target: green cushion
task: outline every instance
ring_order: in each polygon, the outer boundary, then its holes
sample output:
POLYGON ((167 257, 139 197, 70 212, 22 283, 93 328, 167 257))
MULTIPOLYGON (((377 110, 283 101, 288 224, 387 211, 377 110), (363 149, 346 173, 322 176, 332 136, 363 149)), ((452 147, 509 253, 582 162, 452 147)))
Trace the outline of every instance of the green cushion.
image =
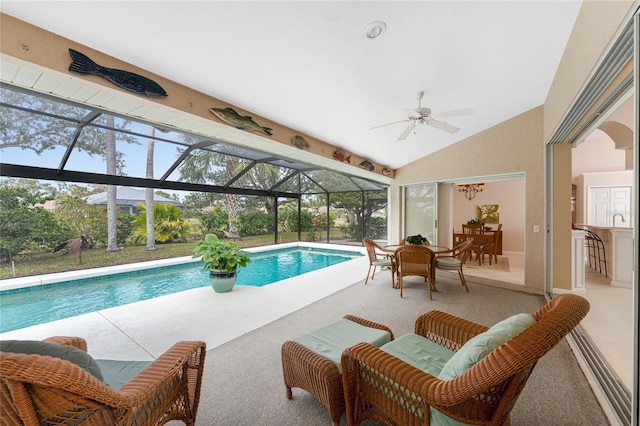
POLYGON ((114 390, 118 390, 126 383, 132 379, 145 368, 151 364, 151 361, 130 361, 108 360, 95 359, 96 363, 99 365, 104 377, 104 382, 114 390))
POLYGON ((517 314, 506 319, 496 324, 487 331, 476 336, 465 343, 451 358, 443 368, 438 377, 442 380, 450 380, 464 373, 476 363, 496 348, 519 334, 537 321, 529 314, 517 314))
POLYGON ((432 341, 426 338, 416 334, 406 334, 380 347, 380 349, 392 355, 417 368, 437 377, 444 366, 454 354, 455 352, 443 347, 432 341))
POLYGON ((0 341, 0 351, 6 352, 49 356, 69 361, 81 367, 98 379, 104 381, 102 372, 99 366, 93 358, 86 352, 80 349, 70 346, 50 342, 40 341, 18 340, 9 340, 5 341, 0 341))
POLYGON ((341 356, 343 351, 347 348, 361 342, 366 342, 378 347, 390 341, 390 334, 386 331, 378 329, 367 327, 345 319, 342 319, 302 336, 292 339, 313 352, 326 358, 335 364, 341 373, 341 356))
MULTIPOLYGON (((402 360, 407 363, 436 377, 439 375, 444 366, 455 353, 455 352, 445 348, 430 340, 416 334, 406 334, 382 346, 380 349, 402 360)), ((465 424, 450 418, 432 407, 430 407, 430 425, 435 426, 464 426, 465 424)))

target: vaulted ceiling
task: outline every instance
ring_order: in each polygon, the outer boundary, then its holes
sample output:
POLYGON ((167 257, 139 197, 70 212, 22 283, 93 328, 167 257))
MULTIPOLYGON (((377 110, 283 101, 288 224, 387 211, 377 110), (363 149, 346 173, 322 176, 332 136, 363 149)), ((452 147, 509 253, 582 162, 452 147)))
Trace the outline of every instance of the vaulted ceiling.
POLYGON ((580 7, 581 1, 182 1, 2 1, 2 12, 97 50, 201 92, 388 167, 398 168, 544 103, 545 98, 580 7), (375 126, 407 119, 406 109, 418 107, 417 92, 424 91, 421 107, 430 107, 434 113, 471 108, 476 113, 440 119, 462 130, 452 134, 430 125, 420 125, 403 141, 396 140, 409 123, 403 122, 371 130, 375 126), (386 31, 373 41, 365 36, 366 29, 374 20, 386 23, 386 31))

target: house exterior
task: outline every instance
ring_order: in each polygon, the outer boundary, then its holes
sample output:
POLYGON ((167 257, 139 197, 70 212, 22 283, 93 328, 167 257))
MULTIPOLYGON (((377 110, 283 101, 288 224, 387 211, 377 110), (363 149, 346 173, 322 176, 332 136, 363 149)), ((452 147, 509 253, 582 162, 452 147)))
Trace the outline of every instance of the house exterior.
MULTIPOLYGON (((127 187, 117 187, 117 199, 116 204, 122 211, 134 214, 138 214, 139 210, 137 205, 145 203, 145 190, 127 187)), ((93 194, 87 197, 87 203, 90 204, 107 205, 107 191, 95 194, 93 194)), ((154 194, 154 203, 169 204, 175 205, 182 209, 185 206, 180 202, 160 195, 154 194)))

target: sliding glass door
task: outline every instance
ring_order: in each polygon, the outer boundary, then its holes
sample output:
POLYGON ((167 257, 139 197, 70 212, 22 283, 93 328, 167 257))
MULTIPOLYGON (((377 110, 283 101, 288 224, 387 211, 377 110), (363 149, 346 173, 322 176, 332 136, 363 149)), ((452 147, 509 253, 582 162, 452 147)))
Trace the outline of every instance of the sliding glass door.
POLYGON ((419 234, 426 238, 432 243, 437 241, 437 183, 423 183, 403 187, 404 197, 404 233, 403 237, 419 234))

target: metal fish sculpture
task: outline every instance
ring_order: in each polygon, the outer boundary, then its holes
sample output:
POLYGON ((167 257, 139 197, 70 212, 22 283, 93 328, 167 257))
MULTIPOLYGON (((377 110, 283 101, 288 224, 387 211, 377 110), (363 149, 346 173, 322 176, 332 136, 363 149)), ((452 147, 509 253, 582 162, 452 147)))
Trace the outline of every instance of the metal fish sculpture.
POLYGON ((119 87, 136 94, 154 98, 158 98, 167 96, 167 92, 157 83, 147 78, 131 72, 100 66, 85 55, 72 49, 68 50, 73 61, 69 66, 68 70, 80 74, 87 74, 96 75, 104 78, 119 87))
POLYGON ((267 127, 260 126, 253 120, 251 116, 242 116, 233 109, 231 108, 220 109, 222 108, 211 108, 210 111, 216 115, 220 119, 224 122, 231 125, 240 130, 253 131, 260 131, 268 135, 272 135, 272 129, 267 127))
POLYGON ((365 170, 372 171, 375 169, 374 164, 367 160, 363 160, 359 165, 359 167, 365 170))
POLYGON ((310 146, 310 145, 303 137, 299 135, 295 135, 292 139, 292 144, 296 147, 303 150, 307 150, 310 146))
POLYGON ((343 162, 349 163, 350 165, 351 154, 347 154, 347 152, 341 149, 337 149, 333 154, 333 158, 338 161, 343 162))

